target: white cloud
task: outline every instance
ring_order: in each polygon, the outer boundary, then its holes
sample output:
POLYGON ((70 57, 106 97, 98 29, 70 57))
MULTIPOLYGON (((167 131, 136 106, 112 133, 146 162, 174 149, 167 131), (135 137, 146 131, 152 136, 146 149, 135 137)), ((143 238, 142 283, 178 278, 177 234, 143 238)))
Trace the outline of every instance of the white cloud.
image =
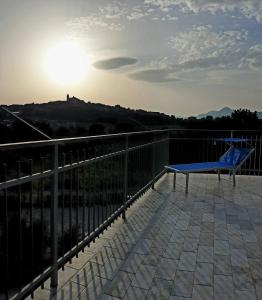
POLYGON ((91 31, 98 28, 107 29, 111 31, 120 31, 124 29, 124 25, 118 22, 113 21, 111 20, 107 20, 106 18, 96 14, 89 14, 91 15, 75 18, 67 22, 66 21, 66 25, 70 27, 71 29, 79 31, 91 31))
POLYGON ((241 60, 241 62, 240 67, 244 68, 248 68, 252 70, 261 70, 262 68, 262 44, 257 44, 249 48, 246 54, 241 60))
POLYGON ((99 7, 100 15, 107 19, 119 19, 126 15, 127 13, 127 9, 125 5, 120 2, 114 1, 112 3, 100 8, 99 7))
POLYGON ((217 32, 212 30, 211 24, 206 26, 202 26, 194 27, 193 30, 178 33, 176 36, 172 36, 169 40, 169 45, 175 50, 175 54, 177 57, 177 63, 182 64, 192 61, 215 58, 227 55, 231 55, 239 52, 243 43, 247 40, 248 32, 245 30, 236 31, 238 30, 223 31, 217 32))
POLYGON ((158 8, 162 11, 167 12, 171 11, 174 8, 179 8, 183 12, 187 13, 192 12, 190 13, 208 12, 214 14, 220 12, 239 12, 244 16, 249 19, 253 18, 260 22, 262 21, 262 0, 144 0, 145 5, 150 5, 158 8))

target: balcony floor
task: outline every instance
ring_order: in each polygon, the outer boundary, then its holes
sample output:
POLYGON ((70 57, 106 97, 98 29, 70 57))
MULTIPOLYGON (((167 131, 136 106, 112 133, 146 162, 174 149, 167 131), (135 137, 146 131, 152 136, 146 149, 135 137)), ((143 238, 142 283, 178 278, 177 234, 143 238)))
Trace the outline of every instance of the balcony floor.
POLYGON ((217 300, 236 299, 262 299, 262 177, 237 176, 237 188, 232 187, 231 179, 227 176, 223 176, 219 184, 216 175, 192 174, 190 178, 189 195, 185 196, 184 189, 185 179, 183 175, 177 175, 177 192, 172 191, 172 174, 164 176, 156 185, 154 190, 150 190, 143 196, 128 210, 126 223, 120 218, 94 243, 70 263, 65 267, 65 271, 59 271, 59 287, 56 294, 48 289, 49 283, 45 284, 46 288, 35 291, 35 299, 126 299, 130 300, 155 299, 183 300, 188 299, 200 300, 211 299, 217 300))

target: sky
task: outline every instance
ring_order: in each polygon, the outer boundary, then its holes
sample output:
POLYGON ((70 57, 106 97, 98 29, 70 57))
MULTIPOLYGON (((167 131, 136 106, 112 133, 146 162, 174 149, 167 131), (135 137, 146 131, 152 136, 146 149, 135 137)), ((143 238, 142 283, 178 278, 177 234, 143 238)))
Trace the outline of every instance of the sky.
POLYGON ((262 0, 98 0, 0 0, 0 104, 43 102, 65 99, 67 93, 88 101, 163 112, 177 116, 189 116, 228 106, 232 108, 245 108, 262 111, 262 0), (66 45, 70 43, 76 45, 79 51, 72 52, 82 66, 81 75, 66 82, 58 82, 54 76, 64 75, 65 69, 76 75, 80 75, 79 69, 70 68, 70 59, 65 59, 66 45), (57 62, 48 58, 51 49, 59 49, 59 70, 56 74, 57 62), (83 52, 88 63, 79 60, 83 52))

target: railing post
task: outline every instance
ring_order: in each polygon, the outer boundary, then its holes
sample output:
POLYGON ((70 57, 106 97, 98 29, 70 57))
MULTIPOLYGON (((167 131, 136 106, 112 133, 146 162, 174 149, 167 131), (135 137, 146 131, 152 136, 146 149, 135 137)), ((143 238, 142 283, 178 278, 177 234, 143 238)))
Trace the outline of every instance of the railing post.
POLYGON ((57 264, 58 256, 58 245, 57 228, 58 206, 58 144, 55 144, 54 148, 53 159, 53 180, 52 193, 51 214, 51 242, 52 264, 51 286, 51 287, 56 288, 58 283, 58 262, 57 264))
POLYGON ((167 141, 166 145, 167 143, 166 156, 166 164, 169 165, 170 165, 170 132, 168 132, 167 135, 167 141))
POLYGON ((125 139, 125 149, 124 166, 124 197, 123 201, 124 209, 122 215, 122 217, 125 221, 126 217, 126 205, 128 189, 128 137, 126 134, 125 139))
MULTIPOLYGON (((152 180, 154 179, 155 175, 155 171, 156 165, 155 167, 156 161, 156 145, 155 147, 156 138, 154 134, 153 142, 152 157, 152 180)), ((154 183, 153 181, 152 188, 153 190, 154 188, 154 183)))

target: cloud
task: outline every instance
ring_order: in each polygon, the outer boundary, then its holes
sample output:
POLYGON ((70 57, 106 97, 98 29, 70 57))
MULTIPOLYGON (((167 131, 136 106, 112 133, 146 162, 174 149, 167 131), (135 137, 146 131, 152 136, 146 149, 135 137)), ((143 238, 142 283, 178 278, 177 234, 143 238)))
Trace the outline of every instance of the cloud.
POLYGON ((169 12, 174 9, 178 9, 185 13, 192 13, 207 12, 213 14, 220 12, 227 13, 237 12, 249 19, 254 18, 258 22, 262 21, 262 0, 144 0, 144 5, 150 5, 153 7, 155 7, 164 12, 169 12))
POLYGON ((89 14, 91 15, 80 17, 78 17, 66 22, 66 25, 75 31, 80 32, 92 31, 99 28, 108 30, 113 31, 121 31, 124 29, 124 25, 118 22, 110 20, 108 20, 104 17, 96 14, 89 14))
POLYGON ((104 70, 108 70, 117 69, 125 66, 132 65, 136 64, 138 61, 136 58, 128 57, 115 57, 117 58, 112 58, 104 60, 96 61, 93 65, 95 68, 104 70))
POLYGON ((242 57, 240 67, 245 68, 245 67, 250 69, 253 70, 261 70, 262 68, 262 44, 258 44, 251 46, 244 57, 242 57))
POLYGON ((135 80, 146 81, 146 82, 157 83, 162 83, 178 81, 178 79, 174 77, 174 75, 172 71, 167 69, 146 69, 144 70, 143 70, 128 74, 128 78, 135 80))
POLYGON ((222 31, 218 32, 214 31, 211 25, 204 26, 195 26, 192 30, 178 33, 177 35, 169 38, 169 46, 175 50, 175 54, 178 58, 178 63, 182 64, 190 61, 199 60, 203 59, 225 56, 229 54, 233 54, 238 53, 245 42, 248 36, 248 32, 245 30, 238 30, 222 31))
POLYGON ((98 5, 94 11, 82 16, 73 18, 65 23, 70 28, 75 32, 82 33, 89 31, 93 31, 99 29, 114 31, 121 31, 125 29, 128 22, 134 22, 138 20, 146 17, 150 20, 174 21, 178 18, 173 14, 160 14, 156 9, 151 7, 153 5, 146 5, 142 4, 131 6, 133 5, 129 6, 122 1, 112 1, 106 5, 102 6, 98 5))
POLYGON ((128 13, 127 7, 122 3, 117 1, 114 1, 110 4, 106 4, 108 5, 99 8, 100 15, 105 17, 107 19, 120 19, 128 13))

